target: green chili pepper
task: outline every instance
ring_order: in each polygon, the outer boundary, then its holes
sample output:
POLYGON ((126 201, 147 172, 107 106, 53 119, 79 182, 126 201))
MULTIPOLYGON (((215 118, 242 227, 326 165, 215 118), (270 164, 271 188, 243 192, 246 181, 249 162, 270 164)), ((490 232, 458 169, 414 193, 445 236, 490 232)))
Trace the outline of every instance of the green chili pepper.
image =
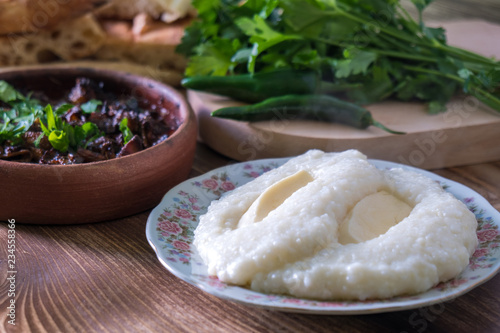
POLYGON ((321 121, 339 123, 361 129, 364 129, 372 125, 380 128, 392 134, 405 134, 402 132, 394 131, 374 120, 370 112, 366 109, 358 105, 344 101, 328 95, 286 95, 284 96, 270 98, 257 104, 222 108, 212 112, 212 116, 237 120, 248 121, 259 121, 277 119, 304 119, 321 121))
POLYGON ((182 80, 182 86, 188 89, 199 90, 229 97, 241 101, 249 103, 260 102, 271 97, 281 96, 287 94, 312 94, 317 93, 320 86, 320 81, 317 72, 309 70, 305 71, 288 69, 269 72, 262 72, 254 75, 248 74, 225 76, 195 76, 186 78, 182 80))

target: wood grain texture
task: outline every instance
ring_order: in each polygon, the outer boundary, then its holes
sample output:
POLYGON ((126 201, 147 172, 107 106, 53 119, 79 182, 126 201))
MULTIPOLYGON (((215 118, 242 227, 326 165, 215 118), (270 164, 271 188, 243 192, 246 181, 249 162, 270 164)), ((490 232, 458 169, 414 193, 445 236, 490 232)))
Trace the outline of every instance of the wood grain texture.
MULTIPOLYGON (((455 300, 420 309, 372 315, 350 316, 322 316, 277 312, 239 305, 210 295, 174 277, 160 264, 145 237, 145 227, 149 210, 131 217, 102 223, 72 226, 42 226, 16 224, 16 327, 7 323, 8 288, 7 273, 7 223, 0 223, 0 332, 16 333, 39 332, 216 332, 236 333, 241 332, 391 332, 423 333, 428 332, 500 332, 500 276, 495 276, 489 281, 455 300)), ((485 197, 496 209, 500 211, 500 156, 495 162, 453 168, 433 170, 438 174, 466 185, 485 197)), ((198 144, 191 176, 196 176, 218 167, 234 162, 213 151, 202 144, 198 144)), ((434 5, 453 6, 465 5, 471 14, 483 11, 477 3, 490 3, 492 10, 499 5, 498 0, 484 0, 476 2, 469 0, 438 0, 434 5)))
MULTIPOLYGON (((101 223, 73 226, 54 226, 16 225, 16 269, 16 327, 7 324, 7 275, 6 254, 7 224, 0 223, 0 332, 260 332, 494 332, 500 330, 500 280, 498 276, 455 300, 425 308, 383 314, 356 316, 323 316, 275 312, 241 305, 212 296, 173 276, 160 264, 145 237, 145 226, 149 211, 124 219, 101 223)), ((440 175, 462 183, 486 197, 496 209, 500 209, 500 162, 434 171, 440 175)), ((195 176, 217 167, 234 162, 219 155, 203 145, 199 143, 191 176, 195 176)))

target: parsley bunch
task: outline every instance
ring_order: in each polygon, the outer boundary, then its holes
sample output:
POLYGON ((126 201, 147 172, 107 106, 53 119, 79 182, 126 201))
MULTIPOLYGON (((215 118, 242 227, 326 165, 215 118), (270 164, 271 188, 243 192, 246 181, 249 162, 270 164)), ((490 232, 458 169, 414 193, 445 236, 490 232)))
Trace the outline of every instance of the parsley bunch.
POLYGON ((411 0, 419 11, 419 18, 415 19, 410 16, 397 0, 245 0, 192 0, 198 12, 198 19, 186 31, 177 51, 190 58, 185 76, 221 76, 276 71, 284 68, 301 70, 306 69, 316 71, 325 93, 332 92, 356 103, 366 104, 392 98, 404 101, 419 100, 428 103, 430 113, 435 113, 445 110, 445 104, 459 90, 472 95, 495 110, 500 111, 500 64, 497 60, 485 57, 463 49, 447 45, 444 29, 427 27, 422 20, 422 12, 432 0, 411 0), (337 87, 346 87, 340 93, 337 87))

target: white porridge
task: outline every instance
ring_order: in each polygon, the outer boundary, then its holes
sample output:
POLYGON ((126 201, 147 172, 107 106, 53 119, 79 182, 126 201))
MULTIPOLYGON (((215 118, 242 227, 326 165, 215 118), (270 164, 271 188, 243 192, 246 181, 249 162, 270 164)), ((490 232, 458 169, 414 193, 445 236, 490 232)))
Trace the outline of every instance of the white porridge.
POLYGON ((379 170, 368 162, 364 155, 354 150, 338 153, 326 153, 314 150, 292 159, 283 165, 234 190, 211 204, 206 214, 202 216, 195 232, 194 243, 208 268, 208 273, 227 283, 250 286, 254 290, 267 293, 282 293, 305 298, 326 299, 352 299, 385 298, 399 295, 423 292, 438 283, 456 277, 466 266, 477 245, 475 217, 464 204, 445 191, 434 181, 422 175, 401 169, 379 170))

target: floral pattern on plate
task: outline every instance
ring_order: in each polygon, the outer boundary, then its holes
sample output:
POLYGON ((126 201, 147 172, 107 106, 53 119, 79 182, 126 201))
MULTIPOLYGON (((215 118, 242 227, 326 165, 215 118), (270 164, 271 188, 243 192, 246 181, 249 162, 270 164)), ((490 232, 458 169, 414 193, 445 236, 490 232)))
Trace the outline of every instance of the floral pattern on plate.
POLYGON ((480 243, 470 260, 468 267, 456 278, 438 285, 425 293, 409 296, 403 296, 380 300, 350 301, 319 301, 296 298, 284 295, 263 294, 242 287, 225 284, 216 277, 207 275, 207 269, 192 243, 199 216, 205 213, 210 203, 237 187, 246 183, 262 174, 283 164, 288 159, 270 159, 240 163, 213 170, 203 175, 184 182, 169 191, 158 206, 150 214, 146 228, 147 238, 163 265, 176 276, 206 291, 219 297, 242 303, 285 311, 324 314, 350 314, 373 313, 422 307, 454 298, 463 294, 494 276, 500 269, 500 234, 499 230, 500 214, 480 195, 467 187, 427 171, 390 162, 371 160, 373 164, 379 168, 403 167, 424 174, 440 183, 448 191, 464 202, 475 215, 478 221, 477 235, 480 243))

